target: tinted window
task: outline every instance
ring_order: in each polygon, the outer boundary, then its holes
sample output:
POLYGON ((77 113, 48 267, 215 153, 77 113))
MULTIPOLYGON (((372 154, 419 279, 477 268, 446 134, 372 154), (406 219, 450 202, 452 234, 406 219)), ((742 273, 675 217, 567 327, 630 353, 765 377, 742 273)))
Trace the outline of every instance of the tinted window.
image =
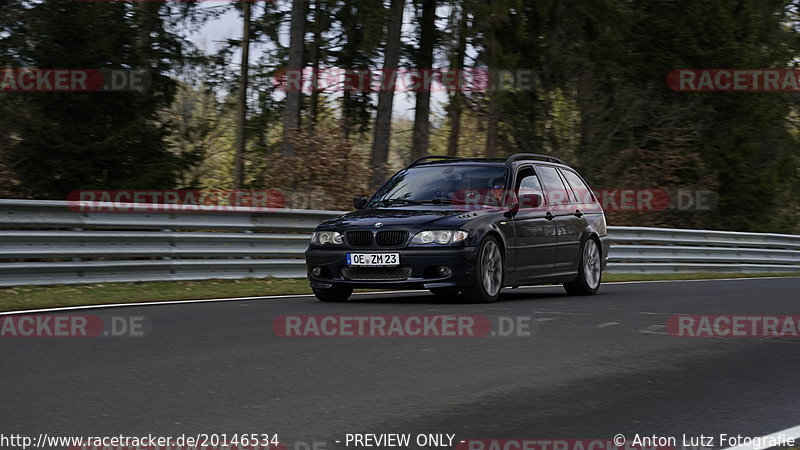
POLYGON ((590 203, 594 201, 594 197, 592 192, 579 176, 574 172, 567 170, 561 170, 561 172, 567 181, 579 202, 584 203, 590 203))
POLYGON ((546 191, 548 202, 552 205, 565 204, 570 202, 570 197, 564 184, 556 169, 552 167, 544 166, 538 166, 537 168, 541 176, 541 181, 546 191))
POLYGON ((516 188, 520 195, 529 194, 542 194, 542 189, 538 178, 533 169, 528 167, 520 170, 518 175, 516 188))
POLYGON ((575 192, 571 189, 569 184, 565 179, 561 170, 557 168, 557 172, 558 172, 562 182, 564 185, 566 189, 566 193, 568 197, 568 201, 572 203, 577 203, 578 201, 575 192))
POLYGON ((464 196, 465 192, 485 192, 498 186, 502 190, 505 186, 506 168, 498 166, 472 165, 438 165, 413 167, 398 173, 383 186, 375 195, 374 202, 386 199, 402 199, 416 201, 422 201, 436 199, 457 199, 464 196))

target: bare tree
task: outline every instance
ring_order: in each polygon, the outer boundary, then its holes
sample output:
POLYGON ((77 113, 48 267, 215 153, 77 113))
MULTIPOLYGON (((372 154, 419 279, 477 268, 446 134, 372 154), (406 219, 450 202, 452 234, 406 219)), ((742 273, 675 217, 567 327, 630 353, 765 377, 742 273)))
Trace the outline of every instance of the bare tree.
POLYGON ((244 157, 246 141, 245 131, 247 111, 247 97, 250 36, 251 8, 249 0, 242 0, 243 16, 243 35, 241 45, 242 54, 240 72, 240 81, 238 101, 235 156, 235 161, 233 179, 233 185, 235 189, 239 189, 243 186, 244 178, 244 157))
POLYGON ((374 169, 373 185, 376 186, 384 181, 389 152, 393 103, 395 92, 395 85, 400 58, 401 42, 401 35, 405 0, 391 0, 389 20, 386 36, 386 43, 384 57, 383 75, 379 94, 372 152, 372 165, 374 169))
POLYGON ((305 27, 307 7, 307 0, 292 0, 291 17, 290 45, 288 54, 286 104, 284 118, 284 138, 281 152, 283 156, 290 156, 293 152, 291 141, 300 127, 300 122, 302 95, 302 71, 304 60, 305 34, 305 27))
POLYGON ((457 156, 461 127, 461 122, 464 105, 464 98, 462 82, 466 56, 468 15, 466 9, 466 2, 462 2, 460 8, 452 7, 454 13, 458 14, 458 24, 455 49, 451 63, 451 71, 456 78, 455 85, 451 87, 454 89, 449 101, 448 110, 451 128, 448 140, 448 149, 447 154, 453 156, 457 156))
POLYGON ((319 88, 319 76, 320 64, 322 56, 321 48, 324 44, 322 40, 323 20, 323 13, 322 2, 326 0, 315 0, 313 14, 313 43, 310 56, 312 65, 312 71, 311 76, 312 78, 309 111, 309 121, 308 126, 309 130, 314 130, 318 119, 319 111, 319 99, 320 95, 319 88))
POLYGON ((429 70, 433 68, 434 50, 436 42, 436 0, 422 0, 422 10, 420 28, 420 40, 416 60, 417 70, 420 70, 420 79, 417 84, 418 90, 416 94, 415 117, 412 142, 412 158, 418 158, 427 154, 429 144, 430 122, 431 80, 433 73, 429 70))
POLYGON ((499 115, 497 97, 489 95, 488 99, 486 139, 485 156, 491 158, 497 157, 498 143, 499 115))

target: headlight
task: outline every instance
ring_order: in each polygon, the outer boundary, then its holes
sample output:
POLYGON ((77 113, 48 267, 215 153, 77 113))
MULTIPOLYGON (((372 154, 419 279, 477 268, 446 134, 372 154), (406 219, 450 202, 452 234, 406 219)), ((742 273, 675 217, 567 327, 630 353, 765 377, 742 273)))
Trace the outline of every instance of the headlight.
POLYGON ((342 236, 339 232, 331 231, 321 231, 312 233, 311 242, 312 245, 338 245, 342 244, 342 236))
POLYGON ((460 242, 464 240, 468 237, 468 232, 461 230, 426 230, 416 234, 411 241, 411 244, 438 244, 443 245, 460 242))

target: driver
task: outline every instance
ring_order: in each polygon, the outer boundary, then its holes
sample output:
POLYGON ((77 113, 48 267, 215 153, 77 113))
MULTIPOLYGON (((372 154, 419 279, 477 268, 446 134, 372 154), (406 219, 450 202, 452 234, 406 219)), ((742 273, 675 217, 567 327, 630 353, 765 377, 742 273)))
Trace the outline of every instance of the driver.
POLYGON ((489 183, 489 194, 487 197, 488 202, 495 206, 500 206, 503 202, 503 197, 505 193, 505 177, 498 177, 493 179, 489 183))

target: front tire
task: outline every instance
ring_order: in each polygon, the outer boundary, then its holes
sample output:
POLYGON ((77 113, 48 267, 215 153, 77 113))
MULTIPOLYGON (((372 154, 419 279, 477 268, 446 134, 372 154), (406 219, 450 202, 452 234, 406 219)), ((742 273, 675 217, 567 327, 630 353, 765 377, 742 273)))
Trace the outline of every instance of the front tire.
POLYGON ((324 290, 320 290, 312 288, 314 294, 320 302, 334 302, 338 303, 345 302, 349 299, 353 292, 353 288, 336 285, 330 289, 324 290))
POLYGON ((488 236, 482 241, 477 257, 474 278, 472 286, 464 290, 464 298, 471 303, 491 303, 498 300, 503 285, 504 277, 503 262, 503 256, 497 239, 492 236, 488 236))
POLYGON ((589 237, 582 247, 581 256, 578 264, 579 270, 578 276, 574 281, 563 283, 564 288, 569 295, 594 295, 599 289, 602 276, 601 253, 596 240, 589 237))

